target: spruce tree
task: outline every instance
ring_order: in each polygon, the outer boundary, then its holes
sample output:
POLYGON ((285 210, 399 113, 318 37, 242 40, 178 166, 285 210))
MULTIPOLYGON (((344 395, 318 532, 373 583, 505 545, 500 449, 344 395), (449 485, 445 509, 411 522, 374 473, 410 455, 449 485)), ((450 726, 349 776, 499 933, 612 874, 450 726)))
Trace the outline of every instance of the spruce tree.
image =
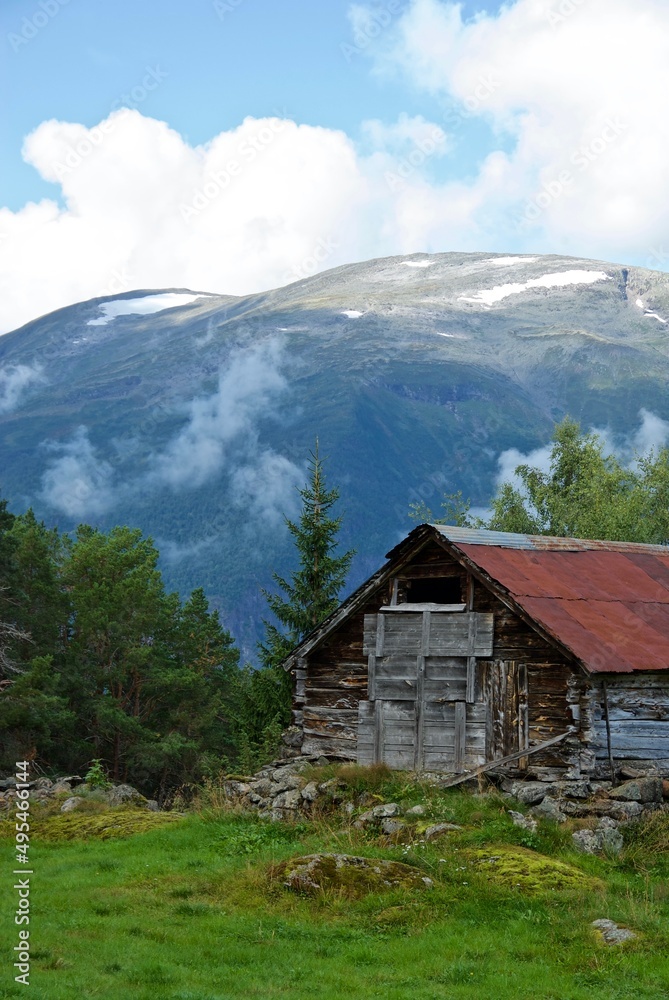
POLYGON ((294 647, 338 606, 340 592, 343 586, 354 554, 353 550, 337 555, 337 538, 343 517, 331 517, 330 512, 340 496, 339 489, 326 489, 323 465, 316 440, 315 450, 310 456, 308 484, 299 491, 302 502, 302 508, 298 523, 285 519, 299 557, 299 567, 289 580, 273 573, 273 579, 283 593, 272 594, 263 590, 270 609, 282 628, 265 621, 266 642, 260 646, 262 663, 266 666, 279 666, 294 647))
POLYGON ((315 450, 310 456, 309 480, 300 493, 302 508, 298 522, 284 519, 294 541, 300 565, 289 579, 273 573, 273 578, 280 592, 273 594, 263 591, 269 607, 279 625, 264 620, 265 642, 259 645, 260 657, 263 668, 248 677, 245 712, 249 741, 256 747, 270 744, 291 720, 291 677, 282 669, 282 663, 294 647, 338 606, 340 594, 354 554, 353 550, 337 555, 337 537, 343 518, 329 515, 339 496, 339 489, 327 489, 317 440, 315 450))

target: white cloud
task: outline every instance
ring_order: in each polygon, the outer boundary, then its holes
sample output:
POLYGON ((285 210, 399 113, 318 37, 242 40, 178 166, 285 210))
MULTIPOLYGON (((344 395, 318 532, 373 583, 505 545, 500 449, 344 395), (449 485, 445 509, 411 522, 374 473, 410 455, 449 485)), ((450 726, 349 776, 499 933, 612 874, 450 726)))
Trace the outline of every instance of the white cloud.
POLYGON ((225 470, 235 473, 241 462, 254 464, 261 452, 258 442, 258 421, 274 415, 277 398, 287 389, 287 382, 280 369, 283 343, 278 337, 234 355, 220 376, 217 391, 210 395, 196 398, 189 403, 187 423, 162 452, 153 457, 152 480, 177 488, 199 487, 225 470))
POLYGON ((552 446, 550 444, 524 454, 515 448, 508 449, 502 452, 498 459, 498 472, 496 478, 496 485, 499 486, 504 483, 509 483, 517 490, 524 492, 522 482, 516 474, 516 469, 522 465, 528 465, 547 473, 550 469, 550 461, 552 446))
POLYGON ((305 472, 285 457, 270 450, 264 450, 250 463, 239 467, 233 474, 231 482, 231 495, 235 505, 249 510, 256 525, 260 524, 273 529, 283 524, 283 517, 296 517, 298 506, 298 489, 305 484, 305 472))
POLYGON ((12 412, 20 405, 23 396, 28 387, 35 383, 44 381, 43 371, 40 365, 31 366, 19 364, 15 366, 0 369, 0 414, 12 412))
POLYGON ((634 451, 643 456, 652 451, 656 452, 661 449, 666 447, 669 440, 669 423, 643 407, 640 412, 642 424, 634 436, 633 441, 634 451))
POLYGON ((72 518, 91 517, 99 515, 111 509, 117 500, 113 488, 113 469, 109 463, 99 458, 88 437, 87 428, 81 425, 71 439, 63 444, 48 444, 50 451, 60 452, 60 456, 47 467, 42 479, 42 497, 50 506, 72 518))
POLYGON ((232 294, 254 293, 338 264, 387 255, 450 250, 488 250, 506 253, 556 252, 664 266, 668 257, 657 249, 669 238, 669 200, 665 197, 669 120, 664 107, 669 87, 669 4, 661 0, 596 0, 562 6, 554 0, 510 0, 497 11, 465 20, 462 5, 442 0, 415 0, 397 10, 355 4, 350 17, 360 56, 373 55, 381 70, 405 73, 410 85, 433 94, 444 106, 443 121, 401 114, 395 122, 362 121, 360 146, 343 132, 274 118, 248 119, 195 148, 164 123, 127 110, 116 112, 93 128, 54 120, 41 123, 25 141, 23 156, 44 178, 59 185, 63 205, 47 199, 17 210, 0 209, 0 330, 7 331, 45 312, 83 299, 138 288, 181 287, 232 294), (448 156, 449 179, 432 180, 435 161, 448 156), (465 141, 477 144, 458 161, 465 141), (572 14, 550 18, 564 8, 572 14))
POLYGON ((458 127, 466 118, 481 117, 491 125, 490 150, 473 181, 449 189, 468 210, 472 224, 499 240, 504 222, 511 238, 515 221, 520 219, 523 248, 575 253, 612 259, 646 258, 669 231, 669 205, 665 196, 666 151, 669 146, 669 119, 664 111, 669 83, 669 7, 664 0, 636 0, 632 9, 628 0, 594 0, 562 6, 553 0, 514 0, 494 13, 481 13, 469 21, 463 19, 462 4, 436 0, 414 0, 397 24, 392 47, 384 37, 377 53, 377 66, 400 69, 411 83, 454 105, 445 118, 446 126, 458 127))

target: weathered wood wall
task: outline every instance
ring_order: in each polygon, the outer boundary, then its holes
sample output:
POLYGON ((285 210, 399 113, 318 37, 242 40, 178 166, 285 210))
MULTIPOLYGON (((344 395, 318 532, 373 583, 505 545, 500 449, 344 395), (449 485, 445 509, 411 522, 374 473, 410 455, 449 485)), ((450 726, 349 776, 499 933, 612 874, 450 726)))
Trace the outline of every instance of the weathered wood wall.
MULTIPOLYGON (((497 756, 514 749, 513 741, 539 743, 575 727, 575 735, 556 747, 528 758, 528 773, 542 776, 556 768, 575 777, 601 771, 607 762, 606 727, 602 711, 601 681, 589 678, 477 580, 469 590, 467 574, 437 543, 429 543, 397 573, 396 600, 403 601, 412 580, 452 574, 460 579, 463 598, 473 611, 494 615, 493 651, 491 660, 477 660, 477 691, 485 690, 485 703, 493 708, 486 718, 486 746, 497 756)), ((305 663, 298 664, 294 718, 304 729, 304 751, 325 753, 353 760, 357 759, 358 703, 368 699, 368 661, 363 648, 364 618, 392 601, 393 584, 391 579, 317 648, 305 663)), ((664 761, 669 769, 669 676, 659 674, 607 676, 613 754, 617 761, 664 761)))
POLYGON ((669 675, 657 672, 605 675, 588 679, 581 695, 583 735, 592 746, 598 772, 605 774, 609 769, 606 718, 606 704, 608 703, 612 755, 616 768, 628 762, 633 766, 652 762, 664 772, 669 772, 669 675), (603 693, 606 684, 606 699, 603 693))

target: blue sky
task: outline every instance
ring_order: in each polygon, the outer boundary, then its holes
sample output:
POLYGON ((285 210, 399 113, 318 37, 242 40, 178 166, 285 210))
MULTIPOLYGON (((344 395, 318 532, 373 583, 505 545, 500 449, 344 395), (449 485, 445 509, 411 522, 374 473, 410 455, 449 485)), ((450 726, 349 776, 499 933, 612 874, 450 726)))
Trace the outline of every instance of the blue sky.
POLYGON ((523 0, 454 3, 447 0, 322 0, 3 0, 0 12, 3 171, 0 198, 0 330, 5 331, 62 304, 131 288, 184 286, 238 294, 281 285, 316 259, 319 268, 385 254, 458 250, 566 254, 669 269, 669 209, 665 195, 669 134, 664 98, 669 88, 669 7, 664 0, 523 0))
MULTIPOLYGON (((26 200, 54 194, 53 186, 44 182, 20 157, 23 138, 45 119, 65 119, 94 127, 125 94, 140 85, 147 67, 159 67, 167 79, 139 105, 142 113, 166 121, 193 144, 203 143, 222 130, 236 126, 246 117, 284 116, 301 123, 341 129, 356 138, 362 119, 378 118, 391 122, 402 112, 438 120, 443 111, 440 100, 409 86, 394 74, 375 75, 363 50, 350 52, 354 39, 348 15, 350 0, 240 0, 222 0, 218 7, 209 0, 68 0, 28 44, 23 40, 24 18, 32 19, 40 10, 39 0, 4 0, 0 12, 4 89, 10 100, 3 103, 0 141, 6 157, 1 196, 3 204, 17 210, 26 200)), ((463 3, 463 10, 471 14, 481 9, 496 10, 500 4, 463 3)), ((470 160, 473 151, 467 145, 463 153, 470 160)))

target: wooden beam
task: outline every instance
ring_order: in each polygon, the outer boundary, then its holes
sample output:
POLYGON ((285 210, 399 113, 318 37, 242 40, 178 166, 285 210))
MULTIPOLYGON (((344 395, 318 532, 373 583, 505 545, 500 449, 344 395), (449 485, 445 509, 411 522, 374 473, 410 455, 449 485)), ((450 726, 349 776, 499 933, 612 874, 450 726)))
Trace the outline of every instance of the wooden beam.
POLYGON ((439 788, 445 788, 451 787, 476 777, 479 775, 503 765, 518 760, 555 745, 560 742, 568 736, 574 733, 570 730, 541 743, 496 760, 487 763, 470 772, 437 782, 439 788))

